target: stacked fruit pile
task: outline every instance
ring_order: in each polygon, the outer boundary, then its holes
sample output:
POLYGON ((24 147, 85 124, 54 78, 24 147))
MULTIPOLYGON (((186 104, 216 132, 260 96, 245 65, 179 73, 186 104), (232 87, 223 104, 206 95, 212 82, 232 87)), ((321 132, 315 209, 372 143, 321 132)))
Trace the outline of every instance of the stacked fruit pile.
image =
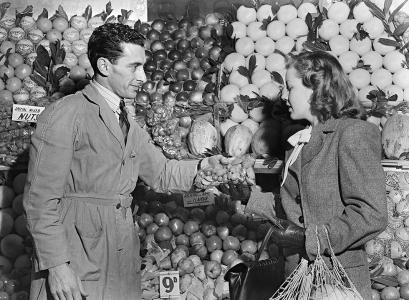
POLYGON ((1 272, 0 277, 0 299, 28 299, 30 285, 32 244, 30 239, 22 204, 23 193, 26 175, 25 173, 19 173, 13 180, 10 186, 4 185, 0 185, 0 218, 1 222, 0 235, 0 248, 1 252, 0 259, 1 272))
MULTIPOLYGON (((268 228, 266 224, 250 219, 235 206, 240 203, 234 203, 222 209, 217 197, 216 204, 200 208, 183 208, 182 200, 177 198, 159 200, 141 201, 137 222, 140 227, 140 235, 143 247, 146 252, 144 256, 143 285, 145 299, 150 299, 158 297, 159 292, 158 271, 171 270, 178 270, 180 275, 180 289, 182 294, 190 299, 222 299, 229 295, 224 281, 223 276, 228 268, 242 261, 253 261, 257 250, 268 228)), ((269 255, 265 250, 261 255, 261 259, 267 259, 269 255)), ((272 247, 269 251, 274 251, 272 247)))

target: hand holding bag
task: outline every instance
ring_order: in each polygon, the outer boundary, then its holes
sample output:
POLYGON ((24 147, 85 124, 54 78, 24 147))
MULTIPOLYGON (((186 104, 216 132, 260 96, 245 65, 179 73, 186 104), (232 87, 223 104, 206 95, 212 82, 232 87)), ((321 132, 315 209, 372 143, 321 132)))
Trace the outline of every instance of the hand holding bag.
POLYGON ((267 245, 273 231, 272 225, 265 237, 257 254, 255 261, 239 263, 228 270, 224 277, 229 283, 230 300, 248 300, 253 299, 262 300, 266 300, 270 298, 280 286, 284 280, 284 261, 282 257, 278 258, 272 258, 260 261, 259 259, 262 252, 267 245))

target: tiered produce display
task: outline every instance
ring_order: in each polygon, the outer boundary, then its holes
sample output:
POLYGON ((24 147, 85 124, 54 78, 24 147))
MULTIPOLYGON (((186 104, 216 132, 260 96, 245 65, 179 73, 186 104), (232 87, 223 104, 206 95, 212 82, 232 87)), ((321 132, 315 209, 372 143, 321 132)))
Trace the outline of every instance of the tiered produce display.
MULTIPOLYGON (((105 22, 121 22, 130 26, 146 37, 146 82, 136 98, 127 100, 128 110, 138 123, 150 133, 154 142, 168 158, 182 159, 199 158, 212 154, 221 153, 227 156, 222 168, 201 170, 196 179, 195 186, 202 189, 211 187, 215 193, 214 204, 201 207, 185 207, 181 197, 152 195, 138 201, 139 209, 135 222, 140 228, 143 258, 143 294, 145 299, 159 298, 159 271, 179 270, 182 299, 221 299, 229 297, 223 275, 228 268, 241 261, 253 260, 267 225, 246 215, 240 201, 233 201, 225 194, 227 186, 241 190, 255 183, 251 166, 256 158, 271 158, 278 154, 270 149, 280 142, 280 117, 285 117, 280 100, 285 90, 285 66, 287 57, 304 49, 328 51, 337 57, 351 81, 370 116, 368 120, 380 126, 385 158, 407 160, 409 151, 408 134, 409 73, 408 68, 409 16, 400 10, 408 1, 373 0, 317 1, 292 0, 280 5, 259 1, 236 7, 224 15, 213 13, 200 17, 157 19, 147 23, 130 21, 131 11, 122 10, 121 15, 113 17, 110 2, 102 13, 94 15, 90 6, 82 14, 69 17, 61 5, 51 18, 46 10, 35 18, 30 7, 14 16, 8 14, 9 3, 0 4, 0 164, 11 165, 23 160, 35 124, 11 121, 12 104, 44 106, 84 87, 93 74, 87 55, 87 42, 94 29, 105 22)), ((407 172, 387 171, 389 225, 387 230, 366 245, 373 281, 373 299, 409 299, 409 272, 407 266, 409 188, 407 172)), ((0 186, 0 248, 1 252, 0 299, 24 299, 28 297, 30 243, 25 226, 21 202, 25 173, 15 178, 12 184, 0 186)), ((273 246, 262 254, 262 259, 277 254, 273 246)))

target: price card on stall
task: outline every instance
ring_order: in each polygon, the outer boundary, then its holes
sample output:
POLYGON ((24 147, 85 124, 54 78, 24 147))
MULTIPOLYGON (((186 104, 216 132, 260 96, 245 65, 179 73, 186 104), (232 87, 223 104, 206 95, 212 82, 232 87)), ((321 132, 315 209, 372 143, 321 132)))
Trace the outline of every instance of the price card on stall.
POLYGON ((23 122, 27 122, 36 123, 38 115, 46 108, 44 107, 33 106, 25 105, 13 104, 12 119, 14 121, 23 122))
POLYGON ((159 273, 159 286, 160 298, 171 298, 180 296, 179 281, 179 271, 165 271, 159 273))
POLYGON ((194 193, 187 193, 183 194, 183 199, 184 207, 209 206, 208 205, 214 204, 214 198, 215 198, 213 193, 203 192, 196 192, 194 193))

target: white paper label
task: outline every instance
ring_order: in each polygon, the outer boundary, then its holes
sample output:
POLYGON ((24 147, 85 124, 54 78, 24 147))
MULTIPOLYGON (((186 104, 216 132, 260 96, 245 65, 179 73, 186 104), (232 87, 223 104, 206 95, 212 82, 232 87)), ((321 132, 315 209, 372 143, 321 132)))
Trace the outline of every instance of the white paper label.
POLYGON ((184 207, 188 207, 205 206, 214 204, 214 195, 213 193, 199 192, 197 193, 189 193, 183 194, 183 199, 184 207))
POLYGON ((159 273, 159 284, 160 298, 168 298, 180 296, 179 281, 179 271, 165 271, 159 273))
POLYGON ((33 106, 25 105, 13 104, 12 120, 14 121, 21 122, 27 122, 36 123, 38 115, 46 108, 44 107, 33 106))

